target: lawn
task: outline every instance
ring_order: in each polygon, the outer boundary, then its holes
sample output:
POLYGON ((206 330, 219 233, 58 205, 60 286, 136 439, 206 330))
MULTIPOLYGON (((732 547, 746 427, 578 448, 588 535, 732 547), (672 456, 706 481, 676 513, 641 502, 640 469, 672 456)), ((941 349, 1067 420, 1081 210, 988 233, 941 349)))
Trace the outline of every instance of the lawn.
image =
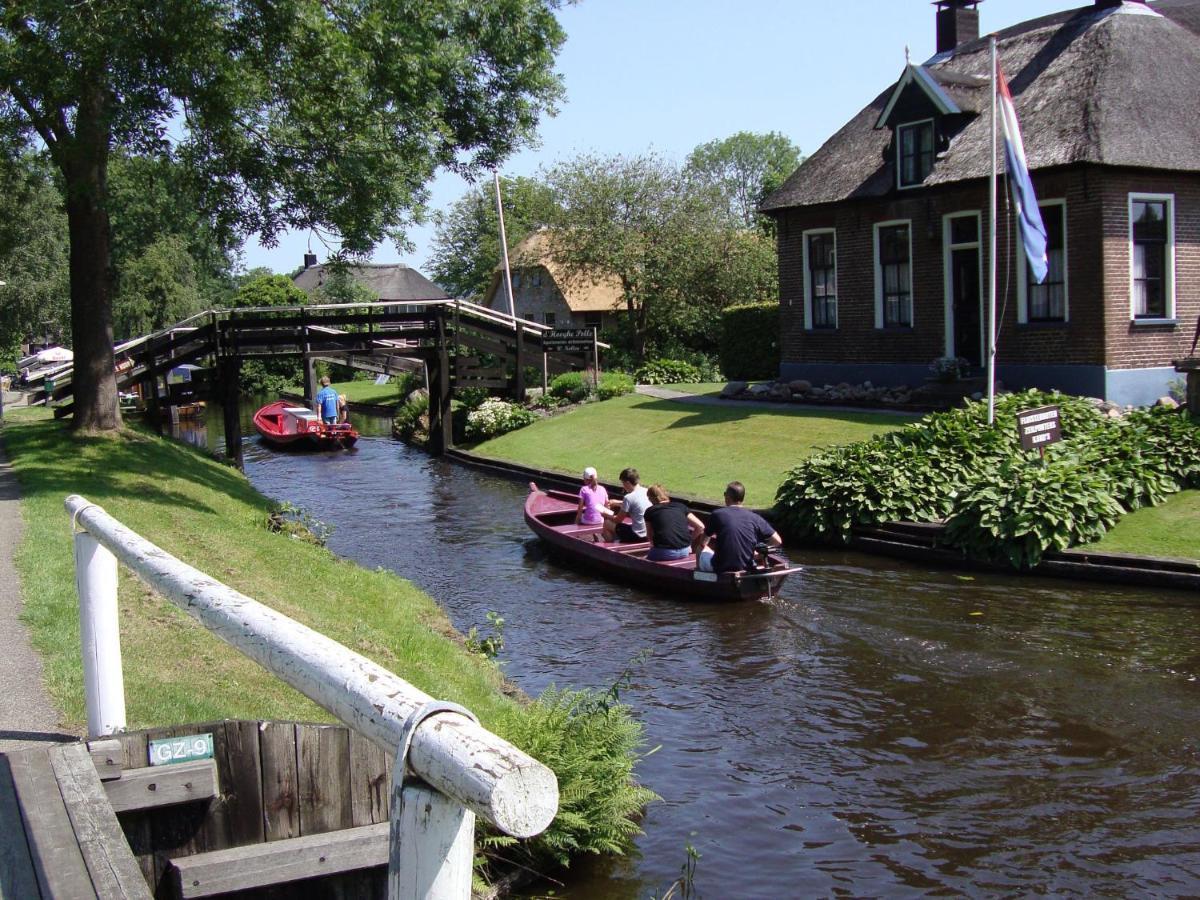
POLYGON ((1089 545, 1082 549, 1153 556, 1200 559, 1200 490, 1187 490, 1173 495, 1158 506, 1139 509, 1125 516, 1098 542, 1089 545))
POLYGON ((787 471, 815 449, 863 439, 899 427, 918 417, 882 413, 753 408, 739 405, 711 406, 663 400, 636 394, 587 405, 480 444, 474 450, 484 456, 562 472, 576 478, 585 466, 596 466, 602 479, 615 482, 622 467, 638 467, 644 483, 662 483, 669 491, 719 502, 725 485, 736 478, 747 486, 747 505, 769 508, 787 471))
POLYGON ((349 402, 384 406, 385 405, 398 405, 402 399, 399 394, 400 380, 393 376, 386 384, 376 385, 373 380, 356 380, 344 382, 337 382, 330 385, 340 394, 344 394, 349 402))

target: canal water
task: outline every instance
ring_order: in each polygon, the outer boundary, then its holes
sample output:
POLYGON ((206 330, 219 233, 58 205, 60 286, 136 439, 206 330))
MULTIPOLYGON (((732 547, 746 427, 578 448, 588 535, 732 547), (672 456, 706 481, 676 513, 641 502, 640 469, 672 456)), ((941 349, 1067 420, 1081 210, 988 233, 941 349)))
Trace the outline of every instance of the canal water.
MULTIPOLYGON (((554 896, 591 899, 661 897, 696 848, 695 895, 708 898, 961 895, 1200 895, 1200 608, 1190 594, 938 570, 848 553, 794 551, 791 557, 807 568, 772 602, 717 606, 691 603, 599 580, 550 559, 522 522, 523 486, 432 459, 386 437, 365 437, 353 452, 317 454, 274 453, 248 440, 244 470, 262 493, 297 504, 334 528, 329 548, 368 567, 384 566, 415 582, 438 600, 461 630, 486 625, 489 610, 505 618, 503 664, 508 675, 531 695, 553 685, 607 689, 632 667, 630 685, 621 694, 645 724, 648 755, 637 768, 640 779, 663 798, 648 809, 636 852, 626 859, 580 863, 554 896)), ((386 423, 361 421, 369 432, 386 435, 386 423)), ((218 446, 219 434, 192 437, 218 446)))

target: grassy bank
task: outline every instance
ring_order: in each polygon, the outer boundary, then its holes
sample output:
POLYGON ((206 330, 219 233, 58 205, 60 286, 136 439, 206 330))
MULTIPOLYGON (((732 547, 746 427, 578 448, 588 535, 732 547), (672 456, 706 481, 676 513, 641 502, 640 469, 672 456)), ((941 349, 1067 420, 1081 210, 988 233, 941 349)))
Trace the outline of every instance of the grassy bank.
POLYGON ((670 490, 718 502, 727 483, 736 479, 747 485, 749 505, 770 507, 787 472, 801 459, 820 447, 860 440, 901 426, 917 417, 865 412, 839 412, 694 405, 635 394, 585 406, 480 444, 474 450, 484 456, 564 472, 575 478, 586 465, 596 466, 602 479, 615 481, 622 467, 636 466, 647 483, 660 482, 670 490))
POLYGON ((401 400, 399 391, 400 381, 393 376, 386 384, 376 385, 373 381, 359 380, 333 383, 331 386, 340 394, 345 395, 350 402, 383 406, 388 405, 397 405, 401 400))
POLYGON ((1200 490, 1188 490, 1172 495, 1159 506, 1139 509, 1122 518, 1100 541, 1087 545, 1085 549, 1107 552, 1192 559, 1200 560, 1200 490))

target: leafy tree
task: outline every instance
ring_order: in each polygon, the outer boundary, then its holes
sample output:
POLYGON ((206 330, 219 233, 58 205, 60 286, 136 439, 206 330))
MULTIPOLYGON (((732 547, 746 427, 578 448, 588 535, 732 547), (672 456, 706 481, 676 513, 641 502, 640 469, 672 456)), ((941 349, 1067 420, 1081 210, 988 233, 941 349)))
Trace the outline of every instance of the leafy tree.
POLYGON ((564 36, 554 14, 561 0, 272 0, 113 0, 67 3, 57 0, 23 0, 0 13, 0 148, 11 156, 36 142, 45 148, 63 180, 70 241, 70 285, 75 361, 75 429, 111 429, 120 425, 113 365, 113 281, 108 165, 115 149, 177 159, 190 171, 217 228, 260 235, 268 244, 287 228, 323 228, 337 232, 350 252, 364 252, 388 235, 397 236, 421 209, 428 182, 439 166, 466 173, 493 166, 530 137, 539 118, 562 93, 552 62, 564 36))
POLYGON ((123 265, 121 273, 121 287, 114 305, 114 333, 124 339, 154 332, 203 310, 207 306, 198 285, 197 266, 180 235, 165 235, 144 249, 140 254, 123 265))
POLYGON ((379 295, 365 284, 355 278, 349 268, 336 266, 331 268, 327 267, 327 276, 324 282, 314 290, 308 302, 315 304, 364 303, 380 300, 379 295))
POLYGON ((747 228, 762 227, 770 221, 757 212, 758 207, 768 194, 775 190, 802 162, 801 150, 785 136, 775 131, 763 134, 742 131, 724 139, 711 141, 695 148, 686 160, 687 169, 699 178, 716 187, 725 199, 729 216, 747 228))
MULTIPOLYGON (((286 392, 303 381, 301 357, 280 356, 246 360, 242 363, 239 383, 242 394, 253 396, 286 392)), ((264 307, 293 307, 309 304, 309 297, 285 275, 263 274, 266 270, 257 270, 259 274, 243 283, 232 296, 232 305, 237 308, 264 307)))
MULTIPOLYGON (((494 184, 476 186, 452 205, 448 211, 434 213, 435 235, 427 267, 434 281, 449 294, 462 298, 477 297, 487 290, 494 270, 503 260, 499 237, 499 218, 496 210, 494 184)), ((537 180, 525 176, 501 180, 501 194, 505 217, 505 231, 510 252, 549 218, 554 202, 551 191, 537 180)))

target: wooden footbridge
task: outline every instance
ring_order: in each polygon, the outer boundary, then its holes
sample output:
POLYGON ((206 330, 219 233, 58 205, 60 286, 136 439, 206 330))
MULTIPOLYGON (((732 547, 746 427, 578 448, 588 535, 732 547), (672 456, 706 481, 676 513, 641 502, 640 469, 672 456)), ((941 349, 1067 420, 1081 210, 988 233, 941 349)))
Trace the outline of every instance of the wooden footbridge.
MULTIPOLYGON (((288 307, 264 307, 209 310, 154 334, 115 346, 118 388, 126 391, 139 384, 154 416, 160 415, 158 381, 172 369, 183 364, 210 364, 216 371, 210 396, 223 404, 226 445, 231 458, 239 456, 242 436, 238 408, 241 368, 244 360, 274 357, 302 357, 306 363, 306 397, 315 395, 312 361, 320 358, 387 374, 418 369, 426 371, 430 397, 431 450, 438 455, 453 445, 450 410, 452 390, 463 387, 479 387, 523 401, 528 368, 535 367, 545 376, 588 367, 598 369, 601 344, 593 340, 591 353, 547 351, 546 327, 461 300, 437 300, 400 304, 386 302, 288 307)), ((45 392, 59 417, 69 415, 72 408, 70 369, 58 373, 45 392)))

